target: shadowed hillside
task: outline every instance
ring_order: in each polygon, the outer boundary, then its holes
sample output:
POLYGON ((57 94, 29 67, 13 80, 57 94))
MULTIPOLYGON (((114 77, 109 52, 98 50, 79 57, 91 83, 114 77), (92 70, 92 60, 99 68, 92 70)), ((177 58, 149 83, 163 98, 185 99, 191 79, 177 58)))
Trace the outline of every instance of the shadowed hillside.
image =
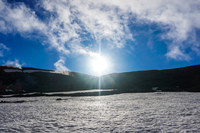
MULTIPOLYGON (((141 71, 122 73, 116 73, 105 75, 101 77, 101 89, 114 89, 120 92, 149 92, 158 90, 167 91, 200 91, 200 65, 195 65, 197 66, 192 66, 174 69, 162 70, 141 71), (151 89, 156 88, 153 90, 151 89)), ((28 68, 27 67, 21 68, 1 66, 0 69, 0 85, 3 86, 12 84, 17 86, 21 86, 26 92, 43 92, 74 91, 79 90, 98 89, 98 77, 83 74, 72 72, 60 72, 40 69, 28 68)))
POLYGON ((27 92, 43 92, 62 91, 67 91, 82 90, 91 89, 93 86, 92 82, 96 83, 95 82, 95 77, 87 75, 71 72, 60 72, 40 69, 28 68, 24 68, 6 67, 2 66, 1 68, 0 66, 0 84, 3 85, 9 85, 11 84, 20 86, 27 92))

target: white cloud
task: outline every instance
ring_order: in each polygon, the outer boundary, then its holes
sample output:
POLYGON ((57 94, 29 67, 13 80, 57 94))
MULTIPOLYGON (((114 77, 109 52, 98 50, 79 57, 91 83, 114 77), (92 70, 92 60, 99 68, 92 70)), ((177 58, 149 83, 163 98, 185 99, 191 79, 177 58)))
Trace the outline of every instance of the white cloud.
POLYGON ((4 57, 4 53, 6 50, 6 52, 10 50, 7 46, 1 43, 0 44, 0 57, 4 57))
POLYGON ((0 20, 0 32, 6 33, 8 29, 6 26, 5 21, 0 20))
POLYGON ((196 36, 195 29, 200 29, 200 16, 199 18, 200 10, 200 1, 198 0, 154 0, 150 1, 142 0, 94 0, 80 0, 66 1, 68 0, 52 1, 48 0, 38 1, 37 8, 38 10, 42 10, 41 14, 43 18, 42 20, 37 14, 37 10, 34 10, 22 3, 16 2, 11 5, 4 1, 0 0, 0 32, 5 33, 9 33, 18 32, 25 37, 29 37, 29 33, 33 33, 37 31, 39 39, 42 35, 42 43, 56 49, 60 54, 78 54, 91 55, 96 54, 93 49, 87 47, 82 44, 84 40, 94 39, 95 41, 94 45, 99 45, 102 40, 106 40, 110 48, 122 48, 126 47, 126 39, 134 40, 134 31, 130 31, 128 25, 132 23, 130 17, 136 17, 135 23, 144 23, 148 24, 155 23, 166 31, 161 35, 162 39, 168 39, 172 41, 172 44, 168 44, 168 50, 167 57, 170 58, 180 60, 180 55, 182 60, 188 60, 189 54, 184 51, 189 48, 194 52, 199 52, 196 39, 189 40, 194 34, 196 36), (171 49, 171 45, 176 45, 180 54, 171 49), (76 44, 72 44, 75 40, 76 44), (77 44, 76 40, 79 40, 77 44), (186 42, 190 41, 190 43, 186 42))
POLYGON ((112 6, 108 7, 104 7, 103 4, 97 4, 90 1, 85 1, 87 0, 81 1, 77 0, 72 4, 77 5, 77 10, 78 14, 76 15, 81 21, 88 32, 92 34, 95 39, 95 40, 100 41, 98 40, 104 39, 110 42, 111 47, 115 47, 120 48, 124 47, 126 38, 127 39, 133 39, 127 26, 127 15, 125 12, 121 11, 117 11, 115 10, 116 8, 112 6))
POLYGON ((32 33, 37 32, 38 35, 37 38, 40 38, 44 36, 46 40, 44 42, 42 39, 43 44, 49 44, 50 47, 56 48, 59 52, 64 53, 69 53, 69 52, 63 44, 64 43, 59 43, 59 39, 55 34, 54 36, 54 31, 50 30, 52 29, 52 26, 56 27, 56 25, 49 26, 49 25, 38 18, 38 17, 32 9, 28 8, 25 4, 18 2, 12 5, 12 6, 9 4, 0 0, 0 24, 1 28, 0 32, 5 33, 15 33, 15 32, 19 33, 24 37, 31 37, 32 33))
POLYGON ((34 30, 39 31, 45 30, 46 27, 45 24, 44 24, 38 20, 36 15, 34 11, 27 7, 22 3, 18 3, 12 6, 9 4, 5 2, 2 2, 2 0, 0 2, 0 17, 4 19, 1 22, 1 26, 3 26, 4 31, 5 29, 9 30, 11 32, 16 31, 22 33, 26 32, 30 32, 30 33, 34 31, 34 30), (11 29, 7 29, 8 28, 13 28, 11 29))
MULTIPOLYGON (((143 0, 109 0, 97 0, 92 4, 98 5, 104 5, 112 7, 115 6, 121 9, 125 12, 130 12, 136 15, 137 17, 137 23, 146 23, 148 24, 153 23, 157 23, 161 27, 167 31, 162 35, 162 39, 168 39, 172 41, 173 45, 176 43, 177 47, 181 47, 180 51, 184 56, 184 52, 186 48, 190 48, 196 52, 196 50, 195 45, 192 45, 192 43, 187 44, 187 43, 191 37, 195 33, 195 29, 200 29, 200 16, 199 18, 200 10, 200 1, 198 0, 194 0, 190 1, 186 0, 153 0, 149 1, 143 0), (182 46, 184 45, 182 44, 186 45, 188 46, 182 46)), ((177 53, 172 50, 173 49, 167 48, 169 49, 168 53, 170 53, 167 55, 172 55, 172 53, 177 53)), ((179 54, 175 54, 174 56, 169 56, 172 57, 178 56, 177 57, 172 59, 179 59, 179 54)), ((185 60, 188 60, 189 55, 185 55, 185 60)), ((171 44, 169 44, 169 47, 171 47, 171 44)), ((92 3, 92 0, 88 0, 91 2, 92 3)), ((193 43, 197 43, 196 42, 196 39, 195 41, 193 43)))
POLYGON ((34 11, 22 3, 18 3, 13 7, 9 4, 1 1, 1 9, 0 7, 1 12, 0 17, 4 19, 0 23, 3 27, 1 32, 11 32, 15 31, 19 32, 23 35, 29 36, 26 34, 36 31, 42 34, 48 38, 42 43, 46 44, 50 44, 50 47, 54 47, 60 52, 66 54, 70 54, 70 46, 66 46, 69 42, 80 38, 83 40, 82 36, 88 33, 97 41, 102 40, 100 39, 105 39, 110 42, 111 47, 115 47, 120 48, 124 47, 126 38, 131 39, 132 37, 126 25, 127 21, 125 21, 125 14, 122 18, 118 18, 123 14, 118 13, 112 9, 106 10, 102 10, 100 6, 96 6, 91 8, 91 1, 86 1, 82 2, 78 0, 74 1, 48 1, 46 0, 41 3, 42 8, 44 8, 46 13, 50 12, 50 13, 55 15, 50 15, 48 22, 40 20, 37 16, 34 11))
POLYGON ((167 57, 171 57, 177 60, 188 60, 190 56, 184 51, 188 48, 190 48, 193 50, 196 46, 192 44, 200 43, 195 40, 194 39, 192 43, 190 39, 192 36, 196 36, 195 29, 200 29, 200 25, 199 20, 200 22, 200 17, 198 17, 200 13, 200 1, 196 0, 191 1, 183 0, 175 0, 171 1, 167 0, 161 1, 155 0, 150 2, 154 5, 148 7, 144 7, 149 5, 147 4, 146 4, 137 10, 138 14, 145 19, 150 21, 151 22, 155 22, 163 26, 169 30, 169 31, 162 35, 163 39, 168 39, 172 40, 173 45, 177 45, 175 49, 171 49, 171 44, 169 44, 168 48, 169 50, 167 54, 167 55, 172 55, 167 57), (177 47, 179 47, 182 49, 177 49, 177 47))
POLYGON ((54 67, 55 65, 56 70, 61 71, 71 71, 65 66, 65 62, 64 58, 59 59, 55 64, 54 62, 54 67))
POLYGON ((5 64, 2 65, 7 66, 12 66, 21 68, 24 64, 25 66, 25 63, 19 63, 19 60, 17 59, 13 60, 15 61, 9 60, 3 63, 5 64))
POLYGON ((172 48, 171 46, 170 52, 169 52, 165 55, 169 58, 170 58, 181 61, 184 60, 190 60, 191 59, 189 55, 182 52, 178 46, 173 46, 172 48))
POLYGON ((55 43, 54 44, 58 43, 59 45, 63 44, 63 47, 68 47, 69 49, 68 53, 72 53, 88 55, 93 55, 91 54, 95 53, 88 49, 86 50, 84 46, 81 46, 82 41, 86 40, 91 37, 97 42, 96 45, 103 39, 107 40, 109 43, 111 48, 115 47, 120 48, 124 47, 126 38, 131 39, 132 37, 125 23, 127 22, 119 18, 119 14, 111 9, 107 11, 102 11, 101 6, 97 7, 91 8, 91 4, 87 1, 80 1, 74 0, 76 1, 64 1, 60 2, 56 1, 43 1, 42 5, 46 11, 50 12, 56 15, 51 17, 51 22, 47 25, 50 29, 50 33, 57 33, 52 37, 48 37, 55 39, 50 41, 55 43), (79 44, 72 44, 75 40, 79 40, 79 44))
POLYGON ((97 52, 93 52, 90 47, 85 46, 81 45, 80 39, 78 39, 71 41, 68 45, 71 49, 71 53, 75 54, 76 55, 84 55, 93 56, 91 57, 95 56, 99 56, 99 53, 97 52))

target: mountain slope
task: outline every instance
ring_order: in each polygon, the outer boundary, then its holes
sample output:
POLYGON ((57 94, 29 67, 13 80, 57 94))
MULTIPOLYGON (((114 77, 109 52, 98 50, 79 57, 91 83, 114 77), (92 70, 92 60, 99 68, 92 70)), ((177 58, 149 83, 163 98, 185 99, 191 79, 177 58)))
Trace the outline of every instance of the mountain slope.
MULTIPOLYGON (((156 88, 163 91, 200 91, 200 65, 191 66, 187 67, 173 69, 161 70, 141 71, 121 73, 116 73, 105 75, 101 77, 101 89, 115 89, 121 92, 148 92, 155 91, 151 88, 156 88)), ((11 84, 20 86, 27 92, 41 92, 64 91, 86 90, 91 89, 97 89, 99 85, 98 83, 99 79, 98 77, 72 72, 63 72, 40 69, 30 68, 25 67, 21 68, 12 67, 0 66, 0 85, 9 85, 11 84)))

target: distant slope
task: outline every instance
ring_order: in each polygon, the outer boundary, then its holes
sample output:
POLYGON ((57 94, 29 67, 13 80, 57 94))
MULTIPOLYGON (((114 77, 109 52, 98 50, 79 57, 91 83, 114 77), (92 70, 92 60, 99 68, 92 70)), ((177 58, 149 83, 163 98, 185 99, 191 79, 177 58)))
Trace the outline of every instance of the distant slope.
MULTIPOLYGON (((187 67, 172 69, 162 70, 140 71, 121 73, 116 73, 105 75, 101 77, 101 89, 115 89, 121 92, 149 92, 153 91, 152 88, 157 88, 158 90, 167 91, 200 91, 200 65, 191 66, 187 67)), ((98 89, 98 77, 72 72, 62 72, 40 69, 30 68, 26 67, 20 68, 14 67, 0 66, 0 85, 8 85, 12 84, 20 86, 27 92, 41 92, 64 91, 73 91, 77 90, 98 89)))
POLYGON ((4 85, 8 85, 12 84, 20 86, 27 92, 40 92, 65 91, 80 90, 84 90, 92 88, 90 80, 91 81, 95 79, 95 77, 83 74, 81 74, 73 72, 69 72, 55 71, 39 69, 22 67, 24 68, 9 67, 1 66, 0 69, 0 84, 4 85))
POLYGON ((200 91, 200 65, 194 65, 196 66, 191 66, 187 67, 172 69, 161 70, 141 71, 122 73, 112 74, 103 76, 102 78, 106 83, 101 87, 108 88, 112 86, 110 85, 113 85, 119 89, 120 90, 124 91, 125 89, 128 91, 152 91, 153 86, 154 87, 159 87, 159 90, 166 91, 200 91))

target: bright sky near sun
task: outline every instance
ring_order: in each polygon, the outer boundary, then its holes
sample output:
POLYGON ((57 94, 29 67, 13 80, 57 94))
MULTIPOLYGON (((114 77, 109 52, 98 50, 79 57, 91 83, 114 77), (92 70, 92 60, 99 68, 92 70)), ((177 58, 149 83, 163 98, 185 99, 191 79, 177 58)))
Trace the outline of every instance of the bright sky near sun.
POLYGON ((100 75, 109 73, 157 69, 165 69, 185 66, 199 64, 200 60, 200 0, 109 0, 27 0, 0 0, 0 65, 30 67, 55 70, 71 71, 94 75, 100 75))

